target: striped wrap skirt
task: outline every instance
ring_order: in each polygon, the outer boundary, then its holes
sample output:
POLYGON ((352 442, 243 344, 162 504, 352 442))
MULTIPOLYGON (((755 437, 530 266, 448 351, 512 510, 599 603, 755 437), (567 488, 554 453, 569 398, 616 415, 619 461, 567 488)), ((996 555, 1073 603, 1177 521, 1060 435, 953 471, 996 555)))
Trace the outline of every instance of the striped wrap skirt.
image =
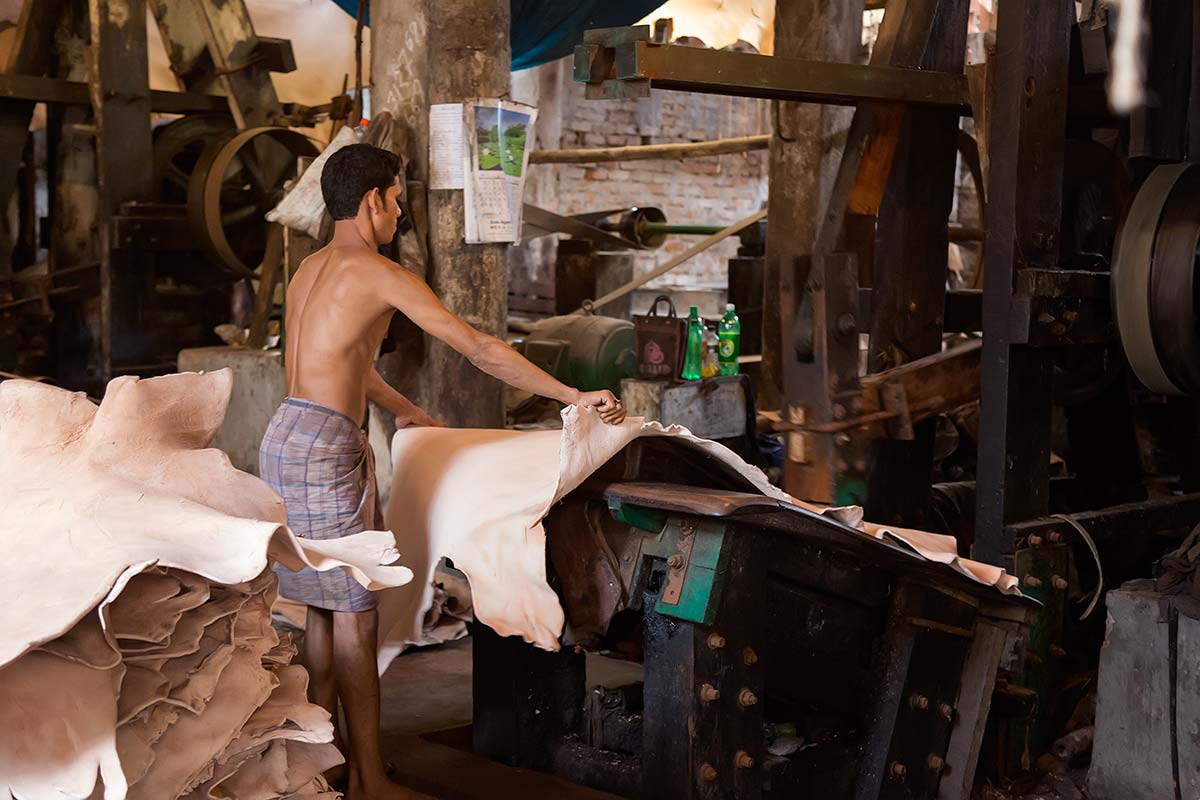
MULTIPOLYGON (((292 532, 303 539, 323 540, 339 538, 366 530, 379 530, 383 519, 378 506, 373 455, 364 430, 347 415, 305 400, 289 397, 283 401, 267 428, 259 450, 259 475, 283 498, 292 532)), ((279 579, 280 596, 325 610, 358 612, 376 608, 376 597, 342 569, 319 572, 307 567, 297 573, 277 564, 274 569, 279 579)))

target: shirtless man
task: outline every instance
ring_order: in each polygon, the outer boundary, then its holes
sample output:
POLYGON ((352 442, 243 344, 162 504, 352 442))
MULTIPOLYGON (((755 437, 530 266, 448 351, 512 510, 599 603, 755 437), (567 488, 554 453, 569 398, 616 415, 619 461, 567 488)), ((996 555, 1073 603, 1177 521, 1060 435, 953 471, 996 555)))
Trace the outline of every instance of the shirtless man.
MULTIPOLYGON (((604 422, 619 425, 626 413, 611 391, 582 392, 564 385, 530 363, 504 342, 475 330, 446 309, 423 281, 377 252, 396 235, 400 212, 399 159, 391 152, 366 145, 352 145, 338 151, 325 163, 321 182, 325 203, 335 223, 333 241, 304 261, 287 289, 286 398, 271 422, 260 448, 260 474, 284 499, 292 531, 305 538, 329 539, 380 527, 372 457, 362 427, 367 399, 395 414, 398 426, 440 424, 387 384, 373 368, 373 359, 394 312, 400 311, 427 332, 460 352, 481 370, 519 389, 562 402, 595 408, 604 422)), ((348 800, 388 800, 421 796, 387 780, 379 746, 380 702, 376 661, 378 620, 374 596, 339 570, 294 572, 278 567, 281 595, 308 605, 302 659, 310 674, 310 697, 338 719, 339 700, 347 722, 348 752, 348 800)))

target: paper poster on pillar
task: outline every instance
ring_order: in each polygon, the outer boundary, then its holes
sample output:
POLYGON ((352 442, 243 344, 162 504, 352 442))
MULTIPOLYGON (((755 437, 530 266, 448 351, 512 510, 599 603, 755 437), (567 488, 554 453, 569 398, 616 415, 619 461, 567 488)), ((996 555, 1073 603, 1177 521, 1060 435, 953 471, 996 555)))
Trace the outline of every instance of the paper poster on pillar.
POLYGON ((514 243, 520 241, 525 174, 533 139, 537 109, 522 104, 494 99, 478 99, 463 104, 464 162, 466 177, 464 192, 465 226, 465 241, 469 243, 514 243))

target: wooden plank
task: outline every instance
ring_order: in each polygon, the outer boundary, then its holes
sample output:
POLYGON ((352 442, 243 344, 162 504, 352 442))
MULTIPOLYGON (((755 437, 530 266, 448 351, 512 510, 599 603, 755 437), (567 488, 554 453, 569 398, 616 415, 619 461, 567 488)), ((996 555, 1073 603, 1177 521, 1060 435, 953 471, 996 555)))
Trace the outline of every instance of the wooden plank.
POLYGON ((212 89, 217 77, 211 57, 208 52, 208 42, 194 4, 191 0, 148 0, 148 5, 154 17, 166 50, 171 68, 181 85, 193 91, 212 89))
MULTIPOLYGON (((648 80, 651 88, 838 105, 854 105, 864 103, 913 104, 948 108, 959 114, 970 115, 969 94, 965 77, 960 73, 900 68, 900 64, 877 63, 874 56, 870 65, 818 61, 676 45, 660 45, 644 41, 615 45, 615 72, 610 70, 609 77, 631 81, 648 80)), ((576 79, 594 83, 593 76, 583 76, 577 65, 576 79)), ((590 46, 586 44, 577 49, 577 54, 590 46)))
POLYGON ((146 0, 88 0, 92 44, 88 56, 88 79, 95 121, 99 193, 97 216, 101 295, 101 375, 106 378, 112 374, 114 363, 136 363, 143 359, 144 337, 140 335, 142 304, 146 293, 147 267, 144 257, 113 248, 111 222, 123 202, 149 199, 153 193, 153 169, 146 24, 146 0))
POLYGON ((1014 550, 1006 525, 1045 514, 1048 508, 1049 450, 1052 396, 1046 389, 1053 380, 1053 353, 1011 342, 1010 323, 1017 272, 1024 267, 1058 267, 1070 36, 1075 10, 1070 0, 1006 0, 999 13, 992 120, 988 137, 990 170, 983 318, 985 332, 981 381, 982 407, 978 469, 975 558, 1002 564, 1014 550))
POLYGON ((957 717, 951 735, 945 762, 949 769, 944 774, 938 787, 937 800, 962 800, 971 796, 983 736, 985 731, 998 669, 1007 637, 1007 629, 984 619, 978 619, 974 629, 974 636, 963 669, 963 677, 956 706, 957 717))
MULTIPOLYGON (((0 76, 0 98, 56 104, 79 105, 89 105, 91 101, 89 87, 86 82, 31 75, 5 74, 0 76)), ((175 92, 150 90, 150 109, 155 112, 176 114, 191 113, 217 113, 228 111, 228 103, 225 97, 188 92, 175 92)))
MULTIPOLYGON (((230 110, 239 129, 271 125, 283 112, 268 70, 257 53, 258 41, 244 0, 190 0, 190 6, 198 26, 203 35, 216 75, 215 85, 228 97, 230 110)), ((183 58, 195 50, 194 36, 187 28, 171 21, 168 16, 168 25, 159 24, 170 51, 179 51, 178 57, 183 58)), ((193 81, 200 84, 207 83, 207 77, 185 77, 185 88, 193 90, 193 81)))
MULTIPOLYGON (((41 75, 50 69, 53 33, 59 19, 59 11, 54 4, 45 0, 25 0, 22 6, 12 47, 2 71, 8 74, 19 73, 41 75)), ((24 151, 35 103, 28 101, 0 102, 0 152, 6 155, 0 159, 0 208, 7 209, 16 186, 20 163, 19 153, 24 151)), ((16 238, 16 230, 8 230, 8 218, 6 213, 0 225, 0 282, 10 277, 12 270, 12 251, 16 238)))

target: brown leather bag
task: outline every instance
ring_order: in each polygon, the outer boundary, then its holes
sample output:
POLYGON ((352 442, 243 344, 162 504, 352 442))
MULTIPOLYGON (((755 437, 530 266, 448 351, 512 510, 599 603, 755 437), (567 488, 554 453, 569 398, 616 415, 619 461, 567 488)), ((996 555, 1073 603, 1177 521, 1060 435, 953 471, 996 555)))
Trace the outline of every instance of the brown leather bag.
POLYGON ((672 299, 667 295, 658 295, 647 314, 633 316, 637 353, 638 377, 643 379, 677 381, 681 373, 686 346, 688 319, 678 317, 672 299), (658 314, 659 303, 666 301, 669 311, 664 317, 658 314))

